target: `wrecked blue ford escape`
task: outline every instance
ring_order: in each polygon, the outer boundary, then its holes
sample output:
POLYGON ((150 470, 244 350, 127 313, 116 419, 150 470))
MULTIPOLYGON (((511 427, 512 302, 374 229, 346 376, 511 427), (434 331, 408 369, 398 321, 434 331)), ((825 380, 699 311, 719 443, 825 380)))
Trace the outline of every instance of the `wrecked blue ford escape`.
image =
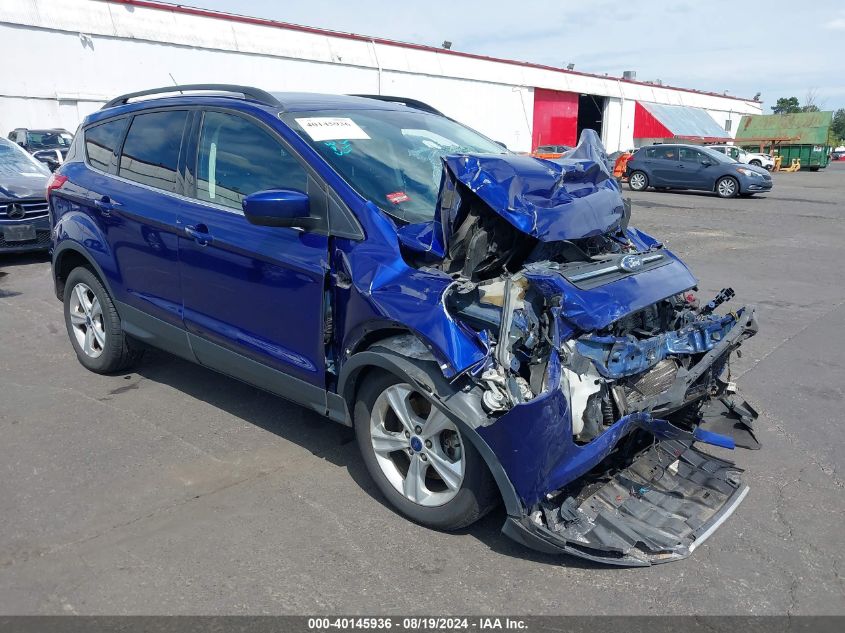
POLYGON ((517 155, 418 102, 400 98, 278 94, 238 86, 190 86, 123 95, 84 121, 65 162, 48 185, 53 231, 53 271, 71 342, 82 365, 102 374, 126 368, 149 344, 286 397, 354 428, 366 467, 390 504, 414 521, 443 530, 470 525, 501 501, 506 506, 505 534, 532 548, 619 565, 646 565, 685 558, 730 515, 748 492, 739 467, 700 446, 760 448, 752 429, 757 413, 737 395, 730 379, 730 355, 757 329, 753 307, 722 308, 734 295, 728 288, 702 306, 695 296, 697 280, 679 258, 656 239, 629 225, 631 210, 610 173, 601 143, 591 131, 558 163, 517 155))

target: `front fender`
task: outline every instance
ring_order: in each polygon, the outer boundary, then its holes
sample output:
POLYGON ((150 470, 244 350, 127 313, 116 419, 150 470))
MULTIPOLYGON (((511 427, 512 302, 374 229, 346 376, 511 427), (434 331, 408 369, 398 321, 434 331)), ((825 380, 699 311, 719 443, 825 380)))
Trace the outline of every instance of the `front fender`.
POLYGON ((407 357, 381 344, 376 344, 372 348, 354 355, 345 363, 340 373, 338 383, 338 393, 342 395, 350 412, 354 412, 354 403, 359 379, 367 369, 376 368, 383 369, 418 388, 420 393, 449 417, 459 429, 463 437, 468 440, 481 455, 497 484, 508 514, 517 517, 523 516, 525 511, 513 486, 496 455, 475 428, 487 419, 487 414, 483 411, 477 398, 473 398, 469 393, 459 390, 444 378, 435 361, 407 357))

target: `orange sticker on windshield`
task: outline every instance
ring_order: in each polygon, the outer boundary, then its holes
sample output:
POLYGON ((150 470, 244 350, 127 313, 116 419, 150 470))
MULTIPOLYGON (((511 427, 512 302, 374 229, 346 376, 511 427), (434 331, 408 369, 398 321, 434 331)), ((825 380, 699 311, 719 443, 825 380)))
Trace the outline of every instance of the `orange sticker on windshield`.
POLYGON ((387 194, 386 197, 391 203, 396 204, 400 204, 409 201, 410 197, 404 192, 399 191, 387 194))

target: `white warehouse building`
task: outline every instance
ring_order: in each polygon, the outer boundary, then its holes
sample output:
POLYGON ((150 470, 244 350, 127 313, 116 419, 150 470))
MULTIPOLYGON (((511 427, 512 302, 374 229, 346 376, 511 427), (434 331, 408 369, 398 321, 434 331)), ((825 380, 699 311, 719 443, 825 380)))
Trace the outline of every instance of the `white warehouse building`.
POLYGON ((401 42, 210 11, 149 0, 2 0, 0 7, 0 50, 2 54, 2 80, 0 84, 0 132, 5 137, 14 127, 75 129, 83 117, 119 94, 178 83, 226 83, 252 85, 267 90, 389 95, 420 100, 518 151, 530 151, 541 145, 574 145, 582 129, 591 128, 599 132, 609 152, 661 140, 722 141, 732 138, 742 115, 761 113, 760 101, 591 74, 401 42))

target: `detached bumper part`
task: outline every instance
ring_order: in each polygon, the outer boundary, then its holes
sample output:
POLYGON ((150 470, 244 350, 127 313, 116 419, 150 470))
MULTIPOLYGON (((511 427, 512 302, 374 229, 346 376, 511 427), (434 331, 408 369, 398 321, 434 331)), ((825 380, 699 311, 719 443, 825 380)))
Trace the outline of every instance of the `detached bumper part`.
POLYGON ((733 512, 750 489, 740 481, 741 470, 732 463, 703 453, 691 447, 688 442, 666 440, 653 445, 636 456, 630 465, 614 474, 606 483, 585 486, 582 492, 596 490, 587 496, 569 497, 559 506, 544 507, 545 523, 524 518, 510 517, 502 529, 508 536, 532 548, 551 553, 563 552, 594 561, 623 566, 645 566, 686 558, 711 535, 733 512))

